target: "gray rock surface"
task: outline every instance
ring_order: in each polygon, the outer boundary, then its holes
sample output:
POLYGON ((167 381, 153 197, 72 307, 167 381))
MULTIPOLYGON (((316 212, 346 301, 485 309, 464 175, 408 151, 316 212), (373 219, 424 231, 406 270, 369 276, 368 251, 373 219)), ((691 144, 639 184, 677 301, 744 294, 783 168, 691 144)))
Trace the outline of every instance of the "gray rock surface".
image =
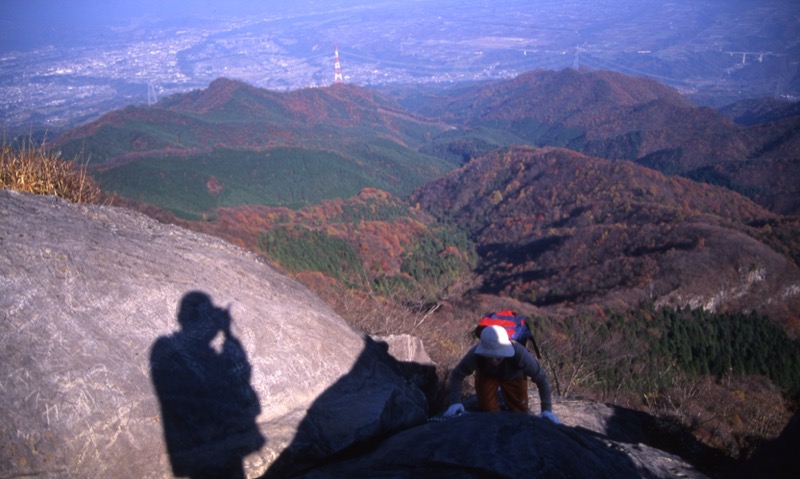
POLYGON ((399 361, 406 362, 411 362, 422 365, 435 365, 425 349, 424 344, 421 339, 407 334, 395 334, 397 335, 375 336, 373 339, 378 342, 386 344, 390 355, 399 361))
POLYGON ((643 412, 612 405, 585 400, 559 398, 553 408, 563 425, 602 436, 612 441, 635 444, 644 444, 656 449, 680 456, 683 460, 707 474, 715 477, 734 466, 733 462, 720 451, 700 442, 675 420, 665 417, 655 417, 643 412))
MULTIPOLYGON (((118 208, 77 205, 55 199, 0 190, 0 477, 173 477, 173 472, 201 477, 200 467, 256 477, 266 472, 279 457, 311 462, 353 444, 425 421, 424 395, 403 377, 384 350, 353 330, 309 290, 275 271, 255 256, 218 239, 162 224, 136 213, 118 208)), ((284 458, 278 462, 286 472, 299 465, 284 458)))
POLYGON ((558 425, 531 415, 503 412, 499 413, 472 413, 448 420, 432 422, 403 431, 378 444, 370 450, 294 477, 303 479, 354 478, 391 478, 514 479, 526 477, 549 478, 623 479, 628 478, 699 479, 707 477, 678 457, 640 443, 615 440, 574 426, 558 425))

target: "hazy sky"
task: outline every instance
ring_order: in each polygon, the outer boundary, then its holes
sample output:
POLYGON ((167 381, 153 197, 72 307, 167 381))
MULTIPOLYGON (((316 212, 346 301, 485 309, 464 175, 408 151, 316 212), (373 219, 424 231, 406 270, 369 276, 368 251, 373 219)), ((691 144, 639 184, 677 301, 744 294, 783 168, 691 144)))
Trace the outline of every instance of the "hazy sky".
MULTIPOLYGON (((527 0, 299 0, 0 0, 0 51, 18 49, 22 50, 52 44, 67 46, 80 44, 83 38, 96 36, 113 27, 109 35, 140 23, 161 20, 171 21, 204 19, 214 21, 228 17, 262 15, 269 16, 349 9, 360 6, 375 10, 400 7, 411 4, 430 8, 430 15, 447 15, 449 5, 490 9, 496 4, 502 5, 535 6, 543 3, 560 4, 554 0, 542 2, 527 0)), ((566 3, 571 5, 558 8, 578 8, 582 2, 618 4, 630 3, 635 0, 573 0, 566 3)), ((654 0, 639 0, 633 3, 640 3, 654 0)))
POLYGON ((217 13, 226 14, 239 11, 253 11, 276 7, 286 3, 278 0, 252 1, 234 0, 34 0, 3 0, 0 4, 0 9, 3 13, 3 17, 21 21, 31 26, 40 21, 46 23, 61 23, 84 20, 108 22, 115 22, 138 16, 150 15, 159 16, 208 15, 217 13))
MULTIPOLYGON (((394 0, 390 1, 344 0, 334 2, 317 0, 112 0, 0 0, 0 16, 5 24, 32 26, 40 25, 97 23, 101 25, 127 23, 133 18, 142 17, 174 18, 189 17, 211 19, 235 15, 250 15, 258 13, 276 13, 313 8, 344 8, 355 5, 378 5, 390 3, 401 4, 409 1, 394 0)), ((427 0, 427 3, 442 3, 437 0, 427 0)))
POLYGON ((94 36, 112 27, 129 27, 141 21, 188 19, 204 18, 213 20, 238 15, 277 12, 314 3, 328 3, 308 0, 293 0, 289 2, 282 0, 69 0, 0 0, 0 50, 35 48, 39 46, 53 43, 66 45, 79 44, 84 37, 94 36))
MULTIPOLYGON (((628 8, 641 8, 651 3, 654 9, 664 5, 662 0, 465 0, 229 0, 0 0, 0 51, 31 48, 48 44, 73 45, 90 36, 95 37, 110 28, 109 35, 118 34, 121 28, 134 26, 137 22, 162 20, 199 19, 218 20, 227 17, 261 14, 269 16, 327 10, 346 10, 355 6, 362 6, 377 10, 391 6, 396 8, 401 5, 430 6, 430 15, 447 16, 448 5, 469 6, 490 10, 511 5, 526 9, 551 8, 576 13, 586 10, 614 12, 624 11, 628 8)), ((796 0, 704 0, 703 4, 721 4, 732 11, 750 9, 764 3, 785 2, 789 9, 800 15, 800 3, 796 0)), ((694 0, 675 0, 674 4, 684 2, 697 5, 694 0)), ((800 24, 800 17, 795 22, 800 24)))
POLYGON ((64 86, 87 85, 99 91, 113 81, 139 82, 143 78, 164 85, 190 83, 194 86, 220 76, 231 76, 269 89, 325 84, 331 45, 339 44, 345 72, 355 84, 375 84, 388 79, 443 81, 447 79, 507 76, 526 69, 576 66, 619 71, 630 75, 649 76, 673 85, 734 80, 738 89, 759 92, 796 92, 800 85, 796 59, 800 53, 800 0, 201 0, 0 0, 0 83, 19 98, 41 98, 45 104, 58 103, 52 83, 40 86, 34 82, 62 82, 64 86), (254 34, 268 41, 258 49, 235 50, 224 42, 254 34), (20 92, 18 85, 37 90, 20 92))

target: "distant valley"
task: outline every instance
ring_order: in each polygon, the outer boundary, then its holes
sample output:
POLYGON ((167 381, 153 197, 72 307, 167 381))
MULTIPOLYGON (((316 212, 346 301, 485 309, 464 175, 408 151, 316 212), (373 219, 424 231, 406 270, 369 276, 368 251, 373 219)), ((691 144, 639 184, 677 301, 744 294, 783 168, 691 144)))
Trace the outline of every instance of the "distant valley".
POLYGON ((542 308, 587 305, 630 308, 645 303, 708 308, 715 311, 757 310, 775 316, 784 326, 792 324, 800 295, 798 197, 797 120, 788 103, 751 104, 748 111, 759 111, 759 121, 738 124, 731 117, 693 104, 657 82, 614 73, 567 69, 560 71, 532 71, 511 79, 452 89, 400 88, 380 91, 348 85, 277 93, 222 78, 204 90, 168 97, 149 107, 127 107, 61 136, 57 143, 64 155, 87 155, 90 167, 106 190, 121 195, 127 203, 159 218, 215 234, 262 253, 296 274, 315 271, 352 288, 368 287, 432 301, 476 294, 501 295, 542 308))
POLYGON ((536 69, 588 68, 654 78, 702 104, 722 106, 744 99, 769 97, 793 100, 800 97, 796 22, 797 6, 783 0, 699 3, 686 0, 676 2, 556 1, 486 1, 465 3, 448 0, 397 2, 344 1, 333 4, 301 0, 289 3, 219 7, 204 12, 184 9, 144 7, 135 2, 117 2, 107 18, 96 17, 84 9, 37 11, 34 26, 17 21, 10 10, 0 35, 0 126, 11 131, 56 133, 95 119, 103 113, 132 104, 151 104, 171 94, 206 88, 215 78, 226 77, 276 91, 328 86, 334 82, 334 46, 338 44, 344 82, 358 86, 449 85, 505 79, 536 69))
POLYGON ((126 106, 73 129, 46 143, 63 157, 81 162, 110 196, 105 202, 218 237, 259 254, 283 273, 302 282, 353 326, 371 335, 407 333, 420 338, 444 375, 474 339, 469 335, 480 312, 510 308, 530 318, 558 396, 583 396, 648 411, 691 432, 694 438, 729 457, 746 457, 759 439, 775 436, 799 402, 800 218, 798 211, 798 104, 772 97, 739 101, 719 110, 698 106, 662 83, 616 72, 569 68, 528 71, 508 79, 452 85, 389 85, 374 89, 347 83, 279 92, 230 78, 217 78, 205 88, 170 95, 150 105, 126 106))

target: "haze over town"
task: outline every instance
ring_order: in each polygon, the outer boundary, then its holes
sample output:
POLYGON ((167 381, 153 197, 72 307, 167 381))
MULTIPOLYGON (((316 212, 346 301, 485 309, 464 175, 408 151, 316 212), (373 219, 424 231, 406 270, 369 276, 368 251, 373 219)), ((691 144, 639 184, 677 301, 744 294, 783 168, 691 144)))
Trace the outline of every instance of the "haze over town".
POLYGON ((448 85, 460 82, 507 78, 532 69, 590 68, 655 78, 702 103, 718 106, 743 98, 769 96, 793 100, 800 96, 800 80, 797 73, 800 54, 800 6, 787 0, 689 1, 566 0, 516 1, 392 0, 373 2, 364 0, 271 2, 227 1, 106 1, 4 0, 0 6, 0 128, 14 131, 34 128, 59 131, 93 119, 107 111, 128 105, 152 103, 172 93, 204 88, 217 77, 239 79, 259 87, 286 90, 330 85, 334 80, 334 49, 338 47, 343 81, 359 85, 377 86, 407 83, 448 85))

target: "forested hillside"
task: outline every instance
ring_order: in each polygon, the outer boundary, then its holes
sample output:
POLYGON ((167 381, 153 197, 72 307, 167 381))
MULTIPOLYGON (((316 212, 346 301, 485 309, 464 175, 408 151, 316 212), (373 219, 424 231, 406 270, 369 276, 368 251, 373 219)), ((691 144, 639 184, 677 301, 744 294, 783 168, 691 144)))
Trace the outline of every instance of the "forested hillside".
POLYGON ((68 157, 85 157, 108 191, 161 206, 184 217, 196 219, 215 207, 248 204, 282 205, 297 208, 331 198, 352 196, 365 187, 375 187, 403 196, 454 167, 506 145, 562 146, 597 157, 633 161, 656 170, 730 188, 781 214, 798 215, 800 206, 800 143, 798 109, 784 102, 751 102, 730 107, 722 113, 696 106, 659 82, 610 72, 566 69, 559 71, 532 71, 509 80, 445 87, 400 86, 380 92, 348 85, 276 93, 226 79, 218 79, 206 89, 165 98, 155 105, 122 109, 64 135, 55 144, 68 157), (267 176, 259 169, 262 164, 275 172, 267 176))
POLYGON ((412 207, 403 199, 373 188, 366 188, 351 198, 329 200, 297 210, 288 208, 257 205, 217 208, 207 221, 184 221, 167 212, 144 204, 119 202, 132 208, 139 209, 165 222, 178 223, 189 228, 222 237, 235 244, 265 254, 279 267, 292 274, 320 273, 341 287, 356 290, 372 290, 400 301, 423 303, 435 302, 468 279, 476 260, 474 245, 457 225, 440 222, 420 209, 412 207))
POLYGON ((653 80, 632 77, 613 72, 565 69, 561 71, 532 71, 509 80, 443 90, 391 89, 403 106, 421 114, 448 121, 462 127, 439 136, 429 148, 453 160, 475 158, 498 147, 519 144, 564 147, 602 158, 633 161, 670 175, 677 174, 696 180, 725 186, 783 214, 800 214, 797 201, 787 200, 800 197, 800 142, 798 108, 790 102, 750 102, 734 106, 722 113, 694 105, 676 92, 653 80))
POLYGON ((767 308, 786 319, 793 316, 796 303, 776 301, 783 296, 783 286, 800 280, 797 265, 755 239, 764 232, 750 225, 767 223, 777 216, 729 190, 662 174, 627 162, 615 162, 588 157, 566 149, 515 148, 493 152, 427 185, 412 196, 411 201, 441 219, 463 226, 478 246, 479 261, 477 270, 482 278, 481 292, 508 295, 541 307, 560 303, 619 302, 632 306, 646 300, 667 304, 702 304, 718 311, 767 308), (763 270, 770 272, 768 281, 748 281, 747 276, 763 270), (725 284, 748 285, 734 294, 725 284))
POLYGON ((105 190, 130 199, 151 203, 187 219, 200 219, 217 207, 250 204, 277 205, 295 208, 316 204, 326 199, 351 197, 366 187, 376 187, 400 195, 407 195, 419 186, 451 169, 454 165, 436 157, 418 152, 415 148, 444 127, 400 110, 391 100, 367 89, 343 85, 322 89, 312 89, 280 93, 256 88, 237 81, 219 79, 204 90, 175 95, 149 107, 131 107, 107 114, 97 121, 63 135, 56 143, 66 157, 84 157, 105 190))

